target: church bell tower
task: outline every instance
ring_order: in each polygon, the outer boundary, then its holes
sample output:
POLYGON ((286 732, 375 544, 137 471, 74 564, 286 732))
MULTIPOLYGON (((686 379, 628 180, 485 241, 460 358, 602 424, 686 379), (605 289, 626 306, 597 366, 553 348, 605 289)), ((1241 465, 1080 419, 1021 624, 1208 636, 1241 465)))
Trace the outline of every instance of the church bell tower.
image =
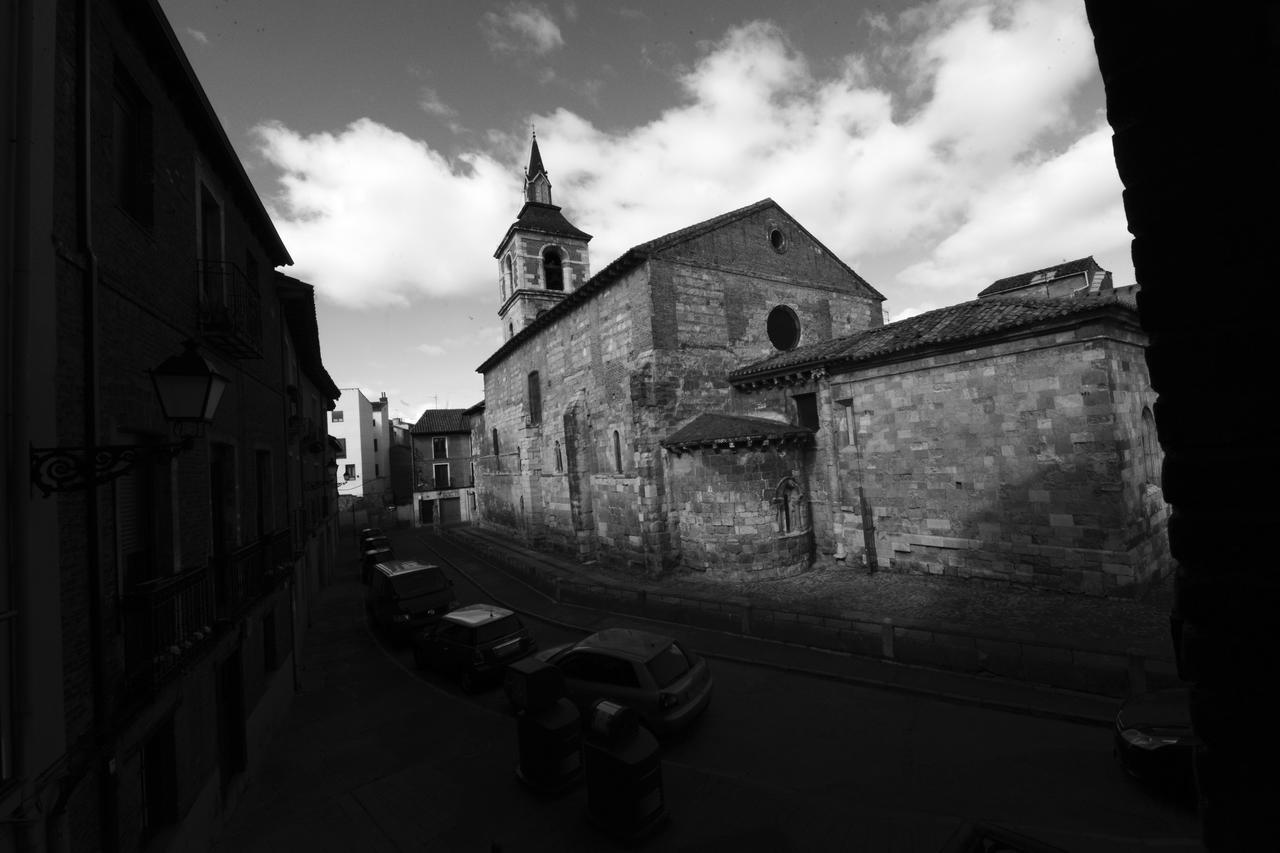
POLYGON ((500 306, 498 312, 503 324, 504 338, 508 339, 558 303, 568 294, 584 284, 590 276, 588 244, 592 237, 571 224, 552 201, 551 186, 534 134, 524 180, 524 203, 515 221, 508 229, 494 255, 499 264, 500 306))

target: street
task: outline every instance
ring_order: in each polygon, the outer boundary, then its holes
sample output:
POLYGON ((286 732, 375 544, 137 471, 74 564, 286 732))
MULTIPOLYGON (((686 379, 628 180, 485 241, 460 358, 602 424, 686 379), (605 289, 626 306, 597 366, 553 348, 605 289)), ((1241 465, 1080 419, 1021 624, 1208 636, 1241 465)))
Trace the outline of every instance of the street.
MULTIPOLYGON (((1049 840, 1059 833, 1117 843, 1127 839, 1194 839, 1199 829, 1194 811, 1166 801, 1127 778, 1112 758, 1108 729, 951 703, 936 699, 872 689, 797 672, 721 660, 711 660, 716 683, 711 709, 691 731, 663 742, 663 763, 819 803, 829 801, 835 814, 850 806, 918 820, 923 825, 937 824, 941 838, 959 822, 984 818, 1049 840)), ((398 535, 398 556, 439 563, 453 580, 460 604, 492 601, 469 577, 475 557, 435 536, 415 532, 398 535)), ((497 715, 510 714, 500 687, 469 696, 447 677, 431 672, 416 672, 417 676, 460 700, 497 715)), ((583 632, 526 617, 542 648, 579 638, 583 632)), ((408 648, 393 648, 381 637, 382 648, 409 671, 415 671, 408 648)), ((778 816, 743 816, 747 827, 753 819, 773 825, 778 816)), ((679 637, 679 626, 653 628, 679 637)), ((672 806, 690 812, 691 803, 672 806)))

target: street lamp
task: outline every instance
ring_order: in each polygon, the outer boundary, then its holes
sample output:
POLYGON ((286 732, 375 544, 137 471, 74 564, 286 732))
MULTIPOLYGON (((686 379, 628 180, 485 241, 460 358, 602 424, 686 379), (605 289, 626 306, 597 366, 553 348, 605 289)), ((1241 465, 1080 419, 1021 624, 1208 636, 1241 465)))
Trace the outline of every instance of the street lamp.
POLYGON ((187 340, 182 353, 168 358, 160 366, 149 372, 164 416, 178 440, 167 444, 149 445, 99 445, 88 447, 30 448, 31 481, 46 497, 55 492, 66 492, 92 488, 128 473, 138 463, 140 454, 151 452, 159 462, 166 462, 193 446, 194 440, 212 420, 229 379, 215 370, 197 350, 195 341, 187 340))

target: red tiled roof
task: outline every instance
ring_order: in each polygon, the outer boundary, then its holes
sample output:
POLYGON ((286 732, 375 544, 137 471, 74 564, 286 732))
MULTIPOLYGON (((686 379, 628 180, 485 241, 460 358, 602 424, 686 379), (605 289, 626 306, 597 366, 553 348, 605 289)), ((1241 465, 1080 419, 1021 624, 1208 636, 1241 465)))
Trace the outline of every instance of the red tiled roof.
POLYGON ((430 409, 425 411, 409 432, 414 435, 470 432, 470 427, 467 416, 470 409, 430 409))
POLYGON ((1132 309, 1112 296, 1085 296, 1029 299, 1012 297, 989 297, 935 310, 880 327, 781 353, 735 370, 729 376, 730 382, 743 382, 757 377, 834 363, 846 364, 872 360, 886 355, 916 351, 1104 309, 1117 310, 1136 317, 1132 309))

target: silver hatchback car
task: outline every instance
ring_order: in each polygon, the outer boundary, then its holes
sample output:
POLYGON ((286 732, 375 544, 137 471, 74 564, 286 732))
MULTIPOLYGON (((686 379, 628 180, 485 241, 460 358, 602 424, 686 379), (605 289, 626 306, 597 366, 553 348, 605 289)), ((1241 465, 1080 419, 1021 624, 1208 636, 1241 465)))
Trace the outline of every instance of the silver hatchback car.
POLYGON ((558 646, 536 654, 537 658, 554 665, 561 671, 569 698, 584 710, 600 699, 608 699, 633 708, 647 727, 657 735, 681 730, 697 719, 710 703, 713 681, 707 662, 670 637, 633 629, 605 629, 575 643, 558 646))

